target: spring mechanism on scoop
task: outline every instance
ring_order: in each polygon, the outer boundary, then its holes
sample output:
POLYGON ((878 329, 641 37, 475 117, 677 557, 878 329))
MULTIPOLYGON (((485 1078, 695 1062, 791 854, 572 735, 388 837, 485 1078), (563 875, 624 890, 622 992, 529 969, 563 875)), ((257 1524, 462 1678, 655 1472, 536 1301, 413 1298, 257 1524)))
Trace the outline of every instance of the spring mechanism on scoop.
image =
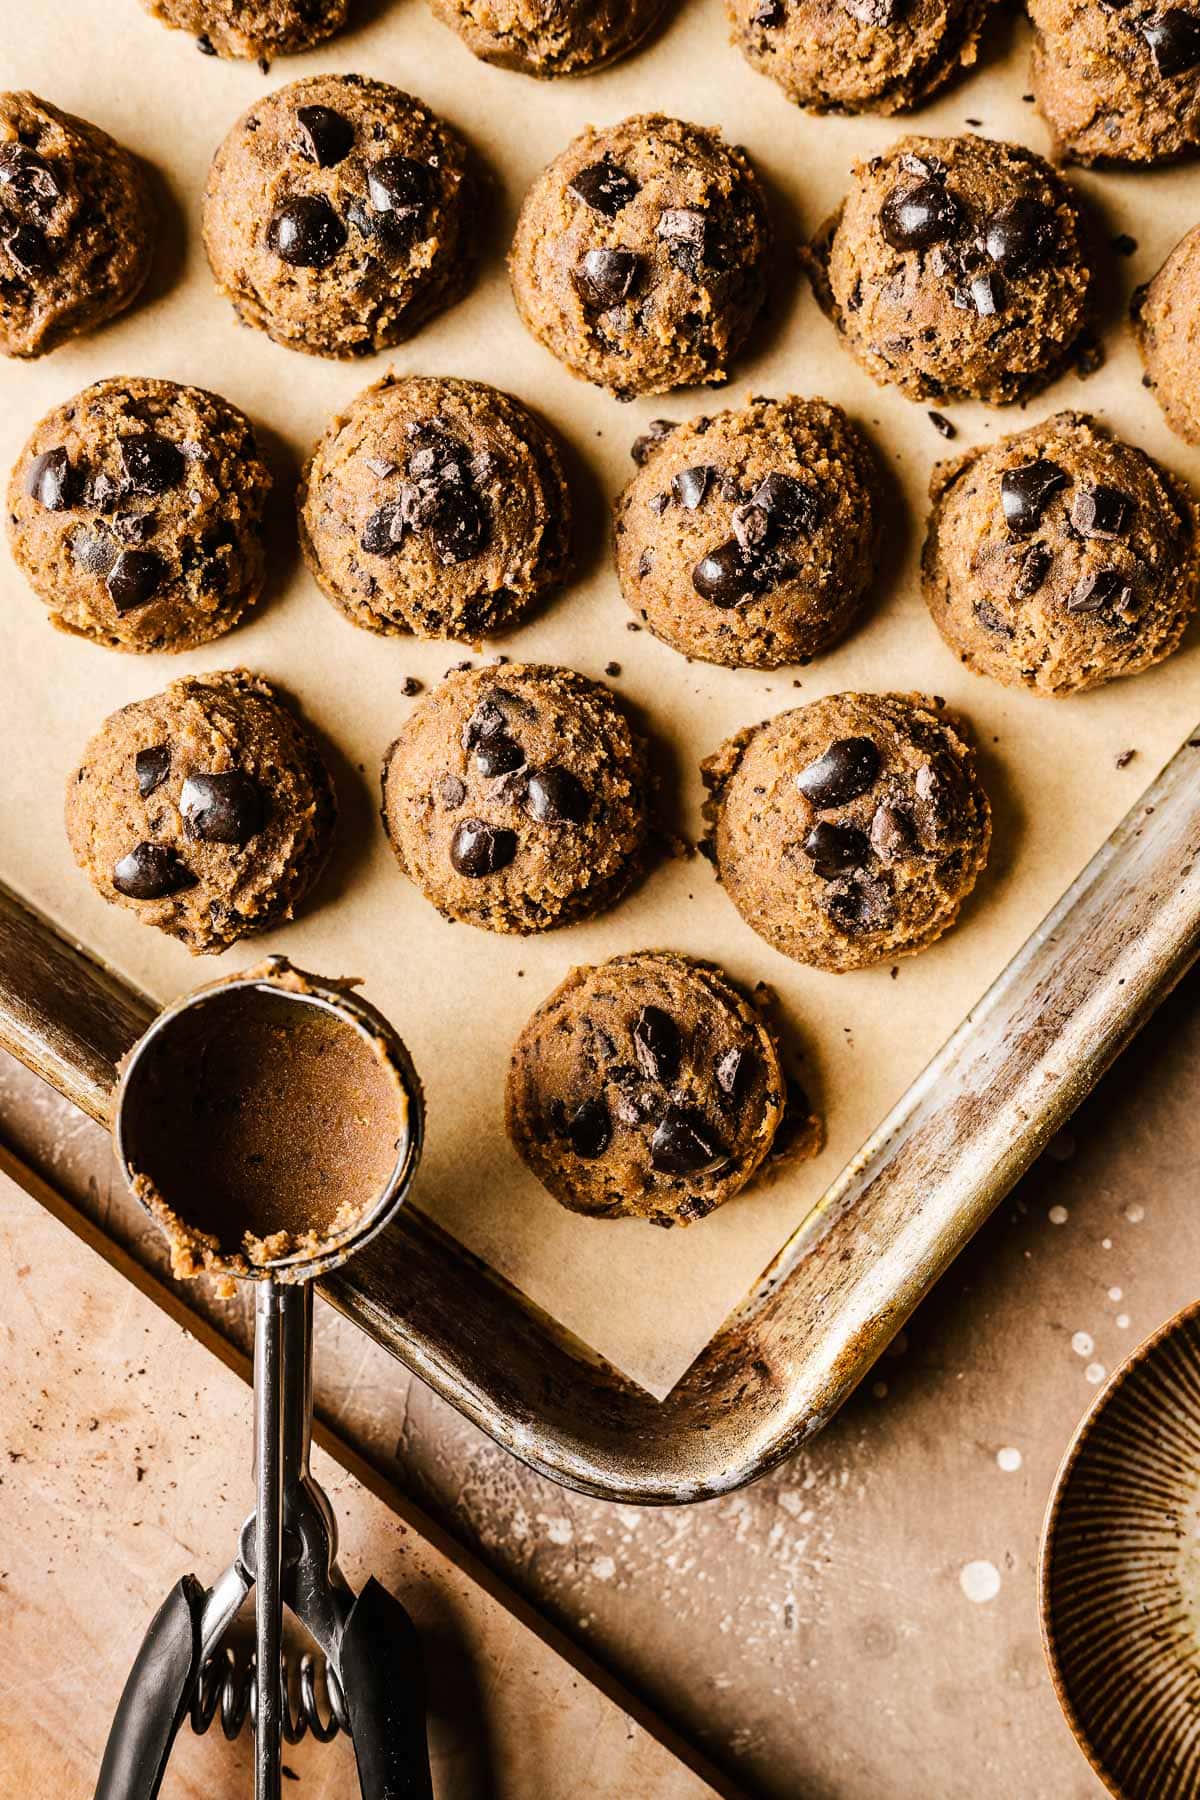
MULTIPOLYGON (((341 1689, 328 1663, 320 1665, 310 1650, 301 1656, 293 1679, 286 1657, 281 1666, 284 1700, 282 1711, 282 1737, 288 1745, 298 1744, 309 1731, 318 1742, 327 1743, 341 1731, 349 1734, 349 1722, 341 1689), (316 1689, 318 1667, 322 1666, 330 1713, 323 1719, 316 1689), (293 1709, 293 1691, 298 1696, 293 1709)), ((248 1716, 252 1732, 256 1721, 255 1657, 251 1654, 248 1663, 240 1665, 228 1645, 205 1661, 188 1710, 193 1732, 199 1736, 207 1732, 219 1710, 222 1731, 227 1740, 236 1740, 248 1716)))

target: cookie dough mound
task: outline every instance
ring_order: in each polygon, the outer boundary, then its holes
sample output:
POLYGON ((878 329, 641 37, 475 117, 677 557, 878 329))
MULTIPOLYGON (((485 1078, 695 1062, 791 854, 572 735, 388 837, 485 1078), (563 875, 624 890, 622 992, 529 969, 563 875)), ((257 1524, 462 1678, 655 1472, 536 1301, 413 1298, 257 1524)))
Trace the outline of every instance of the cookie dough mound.
POLYGON ((934 139, 908 136, 884 154, 856 167, 852 191, 809 250, 809 266, 818 296, 852 355, 881 384, 894 384, 914 400, 975 398, 998 404, 1022 399, 1047 385, 1075 355, 1091 317, 1094 276, 1078 203, 1068 186, 1042 158, 1020 146, 971 137, 934 139))
POLYGON ((615 543, 618 573, 625 600, 655 634, 686 655, 714 663, 768 668, 807 660, 843 636, 858 615, 875 563, 878 474, 868 445, 841 409, 824 400, 758 399, 745 408, 652 433, 635 447, 642 464, 616 503, 615 543))
POLYGON ((11 357, 36 358, 70 337, 90 330, 130 305, 149 273, 157 227, 153 202, 141 169, 129 152, 96 126, 60 110, 27 91, 0 93, 0 353, 11 357))
POLYGON ((414 709, 388 753, 383 767, 383 822, 403 872, 446 917, 499 932, 525 934, 543 931, 604 910, 618 898, 640 869, 647 843, 650 781, 644 745, 607 689, 565 668, 511 664, 454 673, 414 709))
POLYGON ((669 0, 561 0, 549 7, 541 0, 431 0, 434 14, 458 33, 470 50, 482 60, 525 74, 545 78, 585 74, 613 62, 633 49, 657 22, 669 0))
POLYGON ((1171 428, 1189 443, 1200 445, 1200 225, 1184 235, 1150 283, 1136 291, 1133 303, 1133 324, 1151 387, 1171 428))
POLYGON ((180 939, 194 953, 214 952, 287 920, 315 882, 328 856, 336 817, 335 791, 315 740, 265 681, 242 670, 174 681, 164 692, 113 713, 90 741, 66 791, 66 827, 74 857, 102 898, 130 908, 144 921, 180 939))
POLYGON ((791 100, 812 111, 895 113, 914 109, 976 58, 979 34, 990 0, 839 0, 725 0, 735 42, 751 65, 777 82, 791 100))
POLYGON ((990 838, 990 807, 976 774, 973 750, 940 701, 920 695, 841 694, 827 697, 736 735, 702 765, 711 835, 708 846, 720 879, 747 924, 780 952, 808 965, 836 972, 864 968, 919 951, 951 927, 986 861, 990 838))
POLYGON ((641 115, 604 130, 586 130, 536 179, 521 208, 509 264, 515 302, 527 327, 571 372, 624 398, 726 379, 728 361, 741 348, 764 302, 771 234, 765 196, 745 152, 725 144, 714 130, 657 115, 641 115))
POLYGON ((1087 165, 1098 162, 1145 164, 1174 159, 1200 145, 1200 7, 1190 0, 1183 6, 1144 0, 1080 5, 1078 0, 1030 0, 1028 11, 1034 30, 1031 81, 1038 105, 1051 131, 1057 156, 1087 165))
POLYGON ((247 418, 226 401, 204 390, 153 379, 120 377, 98 382, 50 413, 38 424, 15 465, 8 488, 9 533, 13 557, 46 607, 55 627, 118 650, 140 652, 190 649, 224 634, 258 595, 265 576, 260 524, 272 481, 247 418))
POLYGON ((207 53, 232 58, 261 58, 303 51, 331 36, 345 24, 349 0, 141 0, 147 11, 168 26, 180 29, 196 37, 207 53))
POLYGON ((305 555, 319 585, 353 622, 376 632, 476 641, 507 627, 567 574, 571 558, 571 504, 561 458, 546 427, 516 399, 484 383, 455 379, 388 377, 363 392, 326 432, 304 472, 300 494, 300 533, 305 555))
POLYGON ((355 75, 321 75, 292 83, 253 105, 230 130, 212 161, 204 199, 203 239, 215 279, 244 322, 263 330, 277 342, 308 353, 345 357, 370 354, 404 339, 463 293, 473 260, 474 190, 468 148, 458 133, 418 100, 384 83, 355 75))
MULTIPOLYGON (((539 1181, 565 1208, 597 1217, 634 1217, 667 1227, 701 1218, 742 1190, 770 1153, 785 1110, 786 1086, 776 1036, 765 1010, 751 1002, 717 965, 673 953, 640 952, 611 958, 599 967, 576 967, 531 1017, 514 1047, 507 1084, 506 1123, 515 1149, 539 1181)), ((809 1154, 819 1146, 820 1128, 810 1119, 809 1154)))
POLYGON ((1137 448, 1114 438, 1089 416, 1066 411, 1011 437, 935 467, 930 484, 934 504, 923 554, 923 593, 939 631, 968 667, 1005 683, 1054 697, 1079 692, 1158 663, 1176 648, 1196 604, 1200 572, 1197 508, 1185 485, 1137 448))

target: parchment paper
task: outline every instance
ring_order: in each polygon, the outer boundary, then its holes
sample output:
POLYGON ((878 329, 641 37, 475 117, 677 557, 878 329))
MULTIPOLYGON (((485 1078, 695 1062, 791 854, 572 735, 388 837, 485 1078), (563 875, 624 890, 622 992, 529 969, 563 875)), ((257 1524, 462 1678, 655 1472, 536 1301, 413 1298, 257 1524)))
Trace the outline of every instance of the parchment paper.
MULTIPOLYGON (((285 528, 277 534, 273 589, 252 620, 218 644, 182 656, 124 657, 54 633, 6 555, 0 555, 0 873, 86 944, 162 1000, 273 949, 326 974, 356 974, 406 1037, 428 1090, 429 1139, 415 1200, 585 1341, 657 1395, 667 1391, 830 1182, 1200 717, 1198 635, 1162 669, 1067 703, 1014 693, 962 671, 930 624, 915 581, 930 464, 1065 406, 1088 408, 1199 484, 1200 456, 1171 436, 1149 394, 1123 317, 1128 295, 1200 214, 1196 170, 1072 177, 1099 209, 1106 234, 1132 233, 1138 253, 1111 266, 1105 368, 1085 384, 1069 376, 1023 412, 948 406, 960 436, 947 446, 918 406, 873 385, 842 350, 795 269, 792 248, 840 199, 850 163, 912 129, 900 120, 812 118, 794 109, 729 46, 718 0, 683 0, 672 23, 634 59, 587 80, 547 85, 480 65, 416 0, 359 1, 360 27, 305 57, 278 60, 270 71, 203 58, 186 37, 157 27, 132 0, 76 0, 47 9, 0 5, 0 86, 29 87, 115 133, 161 171, 172 221, 148 297, 111 327, 31 365, 0 365, 0 467, 6 472, 36 418, 92 380, 117 373, 159 375, 218 389, 258 421, 291 486, 292 470, 335 410, 387 368, 490 379, 537 406, 573 445, 584 516, 585 566, 580 580, 522 628, 483 653, 568 664, 595 678, 619 661, 616 685, 668 746, 684 832, 699 831, 699 759, 736 728, 832 690, 918 688, 944 694, 973 721, 997 818, 993 861, 959 927, 931 951, 897 968, 839 977, 800 968, 766 946, 744 926, 701 858, 670 862, 606 918, 534 939, 505 939, 444 922, 397 871, 376 819, 379 759, 407 710, 402 677, 436 681, 467 649, 374 637, 349 626, 315 590, 285 528), (582 1219, 561 1210, 524 1171, 504 1139, 501 1098, 510 1043, 530 1012, 573 965, 637 947, 671 947, 720 959, 738 979, 769 981, 779 993, 803 1079, 828 1116, 828 1146, 819 1159, 748 1193, 688 1231, 582 1219), (212 287, 199 240, 198 203, 210 155, 233 119, 256 97, 307 72, 360 70, 415 91, 468 134, 496 175, 479 280, 467 299, 394 354, 351 365, 296 355, 241 327, 212 287), (605 504, 631 473, 627 447, 646 423, 788 390, 841 402, 870 432, 902 490, 906 519, 891 526, 869 621, 839 650, 805 669, 768 674, 693 666, 645 633, 630 633, 604 541, 605 504), (655 108, 718 126, 748 148, 770 185, 783 246, 770 316, 728 387, 623 405, 571 378, 523 332, 510 300, 502 258, 525 186, 580 127, 655 108), (292 691, 334 747, 344 817, 333 867, 299 922, 216 959, 200 960, 96 896, 70 860, 61 823, 62 786, 85 739, 108 712, 186 672, 239 665, 257 669, 292 691)), ((919 131, 982 130, 1047 149, 1045 129, 1027 101, 1027 32, 1007 25, 985 47, 982 69, 916 117, 919 131)))

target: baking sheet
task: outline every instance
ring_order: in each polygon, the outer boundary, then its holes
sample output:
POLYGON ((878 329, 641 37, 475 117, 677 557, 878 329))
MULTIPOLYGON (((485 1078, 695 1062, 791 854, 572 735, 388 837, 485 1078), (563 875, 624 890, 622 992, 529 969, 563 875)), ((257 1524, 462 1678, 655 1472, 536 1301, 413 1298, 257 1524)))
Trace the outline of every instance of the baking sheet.
POLYGON ((32 365, 0 365, 0 467, 5 474, 37 416, 94 379, 120 373, 160 376, 216 388, 254 417, 286 482, 333 412, 386 369, 491 379, 539 408, 572 445, 583 516, 584 564, 579 580, 521 628, 482 652, 570 665, 595 678, 619 661, 615 685, 665 746, 683 832, 699 833, 699 760, 739 726, 839 689, 919 688, 945 695, 973 721, 997 818, 992 863, 956 930, 930 951, 897 967, 839 977, 792 965, 747 930, 701 858, 668 862, 608 916, 536 939, 505 939, 444 922, 400 875, 376 821, 378 763, 411 703, 399 695, 405 675, 432 683, 468 649, 378 638, 352 628, 315 590, 286 528, 275 535, 272 589, 251 620, 217 644, 180 656, 123 657, 53 632, 6 555, 0 555, 0 873, 76 937, 162 1000, 273 949, 326 974, 356 974, 406 1037, 427 1088, 430 1134, 414 1200, 582 1339, 655 1394, 665 1394, 806 1213, 1200 717, 1200 636, 1158 671, 1064 703, 1011 692, 963 671, 935 632, 918 593, 917 566, 931 463, 1067 406, 1087 408, 1200 486, 1200 455, 1173 437, 1140 382, 1141 368, 1123 319, 1128 295, 1200 214, 1196 170, 1073 176, 1111 234, 1130 232, 1139 250, 1109 270, 1105 367, 1084 384, 1071 375, 1023 410, 946 406, 960 436, 947 446, 920 407, 873 385, 841 350, 794 265, 793 248, 839 201, 850 164, 913 128, 933 134, 980 127, 1046 151, 1046 131, 1027 101, 1027 30, 1004 22, 985 47, 982 68, 909 123, 802 115, 729 46, 719 0, 683 0, 672 22, 634 59, 586 80, 545 85, 479 64, 418 0, 358 0, 359 27, 308 56, 278 60, 270 71, 203 58, 187 38, 154 25, 133 0, 76 0, 51 12, 0 5, 0 87, 28 87, 111 130, 161 171, 170 226, 147 298, 115 324, 32 365), (802 1079, 827 1116, 828 1145, 819 1159, 758 1186, 689 1231, 579 1218, 560 1209, 524 1171, 504 1139, 501 1107, 509 1046, 528 1015, 572 966, 638 947, 668 947, 720 959, 736 978, 776 988, 802 1079), (497 181, 478 281, 466 301, 393 353, 349 365, 300 356, 239 325, 212 286, 198 236, 199 198, 211 152, 241 109, 283 82, 322 71, 361 71, 413 90, 467 133, 497 181), (605 542, 606 502, 630 475, 629 444, 645 424, 787 390, 840 402, 870 433, 901 491, 868 621, 838 650, 805 669, 766 673, 695 666, 627 623, 605 542), (502 258, 525 187, 578 129, 653 108, 715 125, 748 148, 770 186, 782 245, 771 313, 729 386, 622 404, 572 379, 524 333, 509 298, 502 258), (199 959, 98 898, 72 864, 61 825, 61 789, 85 739, 108 712, 186 672, 249 665, 293 692, 333 749, 343 814, 339 848, 314 901, 296 924, 216 958, 199 959))

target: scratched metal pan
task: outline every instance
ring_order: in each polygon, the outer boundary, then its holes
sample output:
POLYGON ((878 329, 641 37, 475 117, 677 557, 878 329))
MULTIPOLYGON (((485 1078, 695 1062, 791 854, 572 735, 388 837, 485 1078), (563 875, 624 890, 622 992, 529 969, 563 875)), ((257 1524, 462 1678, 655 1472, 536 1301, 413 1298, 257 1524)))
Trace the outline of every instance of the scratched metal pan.
MULTIPOLYGON (((765 1473, 824 1425, 870 1369, 907 1317, 1198 954, 1200 947, 1200 738, 1182 748, 837 1181, 670 1394, 659 1402, 599 1360, 419 1212, 410 1208, 351 1264, 320 1281, 324 1296, 505 1447, 544 1474, 584 1492, 627 1502, 687 1503, 738 1487, 765 1473)), ((109 1123, 117 1062, 150 1022, 154 1005, 0 887, 0 1042, 94 1119, 109 1123)))

